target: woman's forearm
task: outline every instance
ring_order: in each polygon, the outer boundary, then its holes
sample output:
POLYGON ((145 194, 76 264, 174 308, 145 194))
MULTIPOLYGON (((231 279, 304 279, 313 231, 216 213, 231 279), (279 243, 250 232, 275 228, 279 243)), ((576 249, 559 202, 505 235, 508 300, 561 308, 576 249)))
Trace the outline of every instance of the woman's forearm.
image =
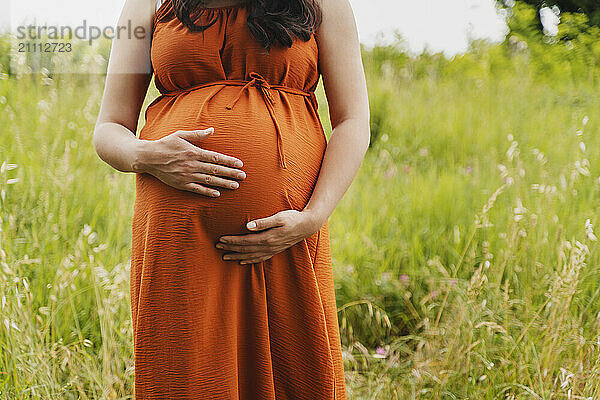
POLYGON ((363 160, 369 144, 370 136, 369 123, 365 119, 357 118, 350 118, 336 125, 329 140, 315 188, 311 197, 303 211, 307 212, 318 227, 322 226, 329 217, 353 181, 363 160))
POLYGON ((137 151, 141 142, 132 131, 120 124, 112 122, 104 122, 96 126, 93 136, 93 141, 95 149, 99 157, 114 168, 122 172, 138 172, 137 157, 137 151))

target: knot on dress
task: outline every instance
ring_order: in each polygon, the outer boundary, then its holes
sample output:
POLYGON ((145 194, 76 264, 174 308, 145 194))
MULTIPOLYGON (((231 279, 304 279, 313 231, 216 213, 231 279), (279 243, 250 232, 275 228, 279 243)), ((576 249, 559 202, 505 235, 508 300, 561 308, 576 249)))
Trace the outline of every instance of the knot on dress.
POLYGON ((253 85, 259 88, 264 96, 272 106, 275 102, 273 95, 270 90, 272 88, 268 82, 263 76, 256 72, 250 72, 248 76, 251 78, 240 90, 236 96, 226 107, 230 111, 239 99, 244 90, 253 85))
POLYGON ((281 167, 285 169, 287 168, 283 146, 283 142, 281 130, 279 124, 275 115, 275 111, 273 107, 275 103, 275 99, 271 91, 271 86, 265 78, 255 71, 249 73, 250 80, 242 87, 238 93, 230 103, 226 105, 226 109, 231 110, 240 98, 243 92, 251 86, 255 86, 260 90, 263 97, 266 101, 265 101, 267 108, 275 126, 277 137, 278 155, 281 167))

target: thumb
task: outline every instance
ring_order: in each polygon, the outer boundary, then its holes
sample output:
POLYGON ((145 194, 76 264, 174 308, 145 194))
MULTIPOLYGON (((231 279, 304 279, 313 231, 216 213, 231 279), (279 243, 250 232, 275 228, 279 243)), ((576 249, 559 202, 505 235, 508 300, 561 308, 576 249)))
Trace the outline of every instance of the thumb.
POLYGON ((176 132, 178 132, 178 136, 185 139, 196 139, 201 140, 207 137, 213 133, 215 128, 211 127, 210 128, 202 130, 180 130, 176 132))
POLYGON ((279 213, 278 213, 271 216, 264 218, 249 221, 246 225, 247 229, 254 231, 258 231, 267 229, 283 225, 279 213))

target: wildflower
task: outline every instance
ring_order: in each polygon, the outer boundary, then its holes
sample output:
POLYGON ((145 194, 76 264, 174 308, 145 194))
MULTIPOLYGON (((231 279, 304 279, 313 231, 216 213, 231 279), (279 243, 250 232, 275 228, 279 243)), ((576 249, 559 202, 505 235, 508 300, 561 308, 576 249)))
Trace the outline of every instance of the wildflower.
POLYGON ((585 232, 588 239, 592 241, 597 241, 597 238, 593 231, 593 226, 589 218, 585 220, 585 232))
POLYGON ((88 243, 91 244, 95 242, 97 238, 97 233, 92 231, 88 237, 88 243))
POLYGON ((387 351, 382 347, 377 347, 374 356, 376 358, 386 358, 387 356, 387 351))
POLYGON ((38 107, 41 111, 46 112, 50 111, 51 107, 51 105, 48 101, 44 100, 40 100, 37 104, 38 107))
POLYGON ((544 155, 539 149, 535 148, 533 149, 532 150, 532 154, 536 157, 537 161, 542 162, 540 163, 545 163, 545 157, 544 155))
POLYGON ((519 152, 518 147, 518 143, 517 141, 513 141, 508 149, 506 154, 508 159, 511 161, 513 160, 515 156, 518 156, 519 152))
POLYGON ((92 232, 91 227, 90 225, 86 224, 84 224, 84 229, 83 227, 82 233, 85 235, 83 236, 87 236, 92 232))
POLYGON ((4 324, 6 328, 6 330, 10 330, 8 329, 12 328, 20 332, 21 330, 15 323, 15 322, 6 318, 4 320, 4 324))
POLYGON ((582 175, 587 176, 591 175, 588 167, 590 162, 586 159, 585 159, 581 161, 577 160, 575 163, 575 169, 582 175))
POLYGON ((560 376, 559 376, 561 383, 561 388, 565 388, 570 385, 569 384, 570 379, 574 377, 574 374, 566 369, 561 367, 560 370, 560 376))
POLYGON ((18 165, 16 164, 6 163, 6 161, 4 161, 0 167, 0 173, 3 173, 8 170, 11 170, 18 167, 18 165))
POLYGON ((524 215, 527 211, 528 210, 524 207, 520 198, 517 198, 517 205, 514 209, 514 220, 517 222, 521 220, 524 216, 524 215))

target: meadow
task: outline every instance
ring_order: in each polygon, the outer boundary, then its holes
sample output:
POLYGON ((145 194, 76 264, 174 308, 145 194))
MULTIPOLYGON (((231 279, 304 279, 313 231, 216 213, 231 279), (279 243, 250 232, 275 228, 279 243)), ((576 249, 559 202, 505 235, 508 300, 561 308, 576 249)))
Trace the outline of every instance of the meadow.
MULTIPOLYGON (((600 253, 594 227, 600 225, 600 136, 600 60, 583 39, 566 44, 536 43, 541 38, 519 34, 517 27, 502 45, 474 41, 468 53, 449 59, 440 54, 409 55, 399 44, 363 50, 371 104, 372 143, 359 175, 330 219, 334 272, 349 399, 600 399, 600 253)), ((99 159, 93 149, 92 134, 104 83, 102 74, 9 73, 5 59, 0 58, 0 399, 132 399, 133 363, 129 294, 130 226, 134 194, 133 175, 118 173, 99 159)), ((318 93, 322 121, 330 135, 325 93, 320 85, 318 93)), ((87 57, 84 62, 100 66, 105 57, 87 57)), ((151 86, 145 106, 157 95, 151 86)))

